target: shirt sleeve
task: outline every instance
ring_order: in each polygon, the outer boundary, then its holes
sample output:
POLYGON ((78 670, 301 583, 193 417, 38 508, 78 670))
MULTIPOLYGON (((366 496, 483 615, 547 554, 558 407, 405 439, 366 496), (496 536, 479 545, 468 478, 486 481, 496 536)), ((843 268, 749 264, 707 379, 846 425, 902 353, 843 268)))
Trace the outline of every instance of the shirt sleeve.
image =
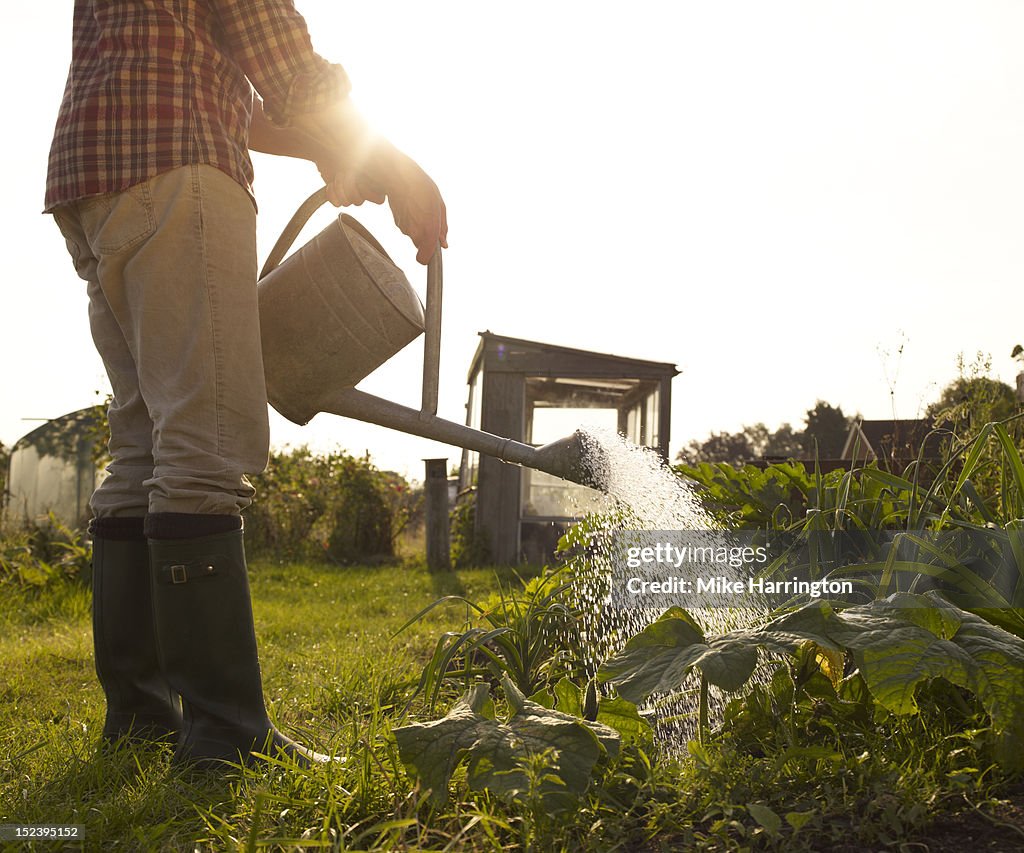
POLYGON ((346 97, 352 87, 342 66, 330 63, 314 52, 305 21, 296 9, 292 0, 218 0, 215 4, 223 29, 227 48, 262 98, 266 115, 276 126, 288 126, 295 116, 319 110, 346 97))

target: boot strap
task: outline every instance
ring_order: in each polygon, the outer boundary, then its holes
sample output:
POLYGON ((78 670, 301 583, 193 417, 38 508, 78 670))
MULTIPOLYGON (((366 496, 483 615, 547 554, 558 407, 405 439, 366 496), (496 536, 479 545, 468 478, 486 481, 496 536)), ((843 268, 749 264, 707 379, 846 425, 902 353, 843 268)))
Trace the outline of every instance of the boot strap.
POLYGON ((215 560, 206 559, 189 562, 173 562, 163 565, 159 568, 158 575, 160 582, 168 584, 181 584, 215 575, 217 571, 215 560))

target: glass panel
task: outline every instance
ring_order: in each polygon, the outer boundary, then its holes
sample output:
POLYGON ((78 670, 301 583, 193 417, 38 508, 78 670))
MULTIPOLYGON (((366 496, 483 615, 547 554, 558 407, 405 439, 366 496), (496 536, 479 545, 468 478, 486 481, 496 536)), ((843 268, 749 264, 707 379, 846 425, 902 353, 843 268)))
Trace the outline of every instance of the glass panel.
POLYGON ((481 425, 482 413, 482 383, 483 371, 477 371, 470 385, 469 391, 468 424, 471 428, 479 429, 481 425))
POLYGON ((601 492, 563 480, 547 473, 524 468, 523 472, 521 517, 574 518, 600 509, 603 496, 601 492))
POLYGON ((570 435, 578 429, 592 428, 615 431, 617 427, 617 410, 613 408, 592 408, 552 407, 550 408, 534 408, 532 414, 532 437, 531 442, 535 445, 542 445, 570 435))
MULTIPOLYGON (((600 492, 569 482, 545 473, 523 468, 521 513, 522 517, 542 517, 571 518, 597 510, 601 496, 600 492)), ((532 443, 536 446, 560 439, 581 428, 595 428, 614 431, 617 426, 617 410, 610 408, 553 408, 534 408, 532 412, 532 443)))
POLYGON ((648 437, 647 446, 654 448, 659 447, 660 437, 660 389, 655 389, 647 398, 648 413, 647 416, 648 437))

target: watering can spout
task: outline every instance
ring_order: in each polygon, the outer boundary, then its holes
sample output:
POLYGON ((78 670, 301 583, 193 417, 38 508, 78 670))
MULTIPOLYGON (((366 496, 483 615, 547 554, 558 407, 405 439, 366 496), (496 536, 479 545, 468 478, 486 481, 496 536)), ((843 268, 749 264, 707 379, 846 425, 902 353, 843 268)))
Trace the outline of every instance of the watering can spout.
POLYGON ((317 410, 373 423, 377 425, 483 453, 513 463, 536 469, 599 490, 607 490, 606 461, 600 448, 580 431, 557 441, 537 447, 482 431, 389 401, 349 387, 321 398, 317 410))
POLYGON ((579 430, 571 435, 535 449, 533 459, 521 463, 528 466, 576 483, 607 492, 607 464, 604 453, 599 446, 579 430))

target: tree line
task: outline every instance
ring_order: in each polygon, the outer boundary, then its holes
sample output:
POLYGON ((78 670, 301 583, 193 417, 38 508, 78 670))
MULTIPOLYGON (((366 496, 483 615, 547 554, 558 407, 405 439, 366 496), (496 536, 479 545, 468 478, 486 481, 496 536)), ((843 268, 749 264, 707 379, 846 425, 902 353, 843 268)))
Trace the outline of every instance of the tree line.
MULTIPOLYGON (((738 432, 712 432, 705 440, 692 440, 677 453, 676 461, 690 466, 705 462, 721 462, 739 466, 764 458, 839 459, 851 425, 860 416, 848 417, 840 407, 819 399, 806 413, 802 429, 796 429, 788 422, 771 431, 763 422, 743 426, 738 432)), ((944 387, 938 398, 926 407, 923 416, 933 427, 947 430, 961 440, 969 439, 988 422, 1005 420, 1017 414, 1020 408, 1014 389, 1002 381, 987 376, 988 363, 979 361, 972 365, 960 364, 960 375, 944 387)))

